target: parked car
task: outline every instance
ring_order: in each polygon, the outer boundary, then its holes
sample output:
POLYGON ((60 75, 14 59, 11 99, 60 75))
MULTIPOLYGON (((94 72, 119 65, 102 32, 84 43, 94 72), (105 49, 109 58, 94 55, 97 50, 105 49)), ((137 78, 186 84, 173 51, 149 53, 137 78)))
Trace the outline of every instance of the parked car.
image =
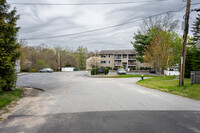
POLYGON ((149 73, 155 73, 157 72, 153 69, 149 69, 149 73))
POLYGON ((48 72, 46 73, 52 73, 53 71, 53 69, 49 68, 44 68, 40 70, 39 71, 39 72, 44 73, 48 72))
POLYGON ((98 71, 98 74, 104 74, 104 69, 100 68, 96 71, 98 71))
POLYGON ((117 74, 125 74, 126 76, 126 71, 123 69, 118 69, 117 72, 117 74))

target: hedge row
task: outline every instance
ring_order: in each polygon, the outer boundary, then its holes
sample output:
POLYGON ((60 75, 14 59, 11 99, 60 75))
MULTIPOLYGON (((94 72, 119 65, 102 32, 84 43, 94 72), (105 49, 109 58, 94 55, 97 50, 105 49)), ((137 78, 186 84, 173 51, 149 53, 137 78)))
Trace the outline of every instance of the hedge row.
POLYGON ((103 69, 103 74, 107 75, 109 73, 109 69, 107 68, 93 68, 91 71, 91 75, 97 75, 101 74, 100 71, 100 69, 103 69))

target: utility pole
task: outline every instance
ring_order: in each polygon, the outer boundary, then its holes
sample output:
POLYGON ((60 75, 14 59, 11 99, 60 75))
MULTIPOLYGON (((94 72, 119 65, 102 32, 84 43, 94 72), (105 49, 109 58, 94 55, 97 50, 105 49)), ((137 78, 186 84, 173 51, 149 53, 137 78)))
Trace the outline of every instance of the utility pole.
POLYGON ((57 64, 58 68, 57 68, 59 72, 60 70, 60 51, 58 51, 58 55, 57 59, 58 57, 57 61, 58 60, 57 64))
POLYGON ((187 0, 187 4, 185 18, 185 27, 183 37, 183 46, 182 50, 181 65, 180 75, 179 82, 179 86, 183 86, 184 85, 184 81, 185 65, 186 51, 187 37, 189 26, 189 20, 190 10, 191 0, 187 0))

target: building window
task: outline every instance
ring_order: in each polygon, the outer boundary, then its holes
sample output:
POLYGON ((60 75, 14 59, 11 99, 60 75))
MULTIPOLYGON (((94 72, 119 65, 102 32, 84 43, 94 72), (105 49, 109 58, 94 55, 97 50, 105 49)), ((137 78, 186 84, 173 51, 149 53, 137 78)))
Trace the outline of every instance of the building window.
POLYGON ((123 58, 127 58, 127 55, 123 55, 123 58))
POLYGON ((106 64, 106 61, 101 61, 101 64, 106 64))
POLYGON ((121 59, 121 55, 115 55, 115 59, 121 59))
POLYGON ((110 64, 110 61, 108 60, 106 61, 101 61, 101 64, 110 64))
POLYGON ((110 55, 101 55, 101 58, 110 58, 110 55))

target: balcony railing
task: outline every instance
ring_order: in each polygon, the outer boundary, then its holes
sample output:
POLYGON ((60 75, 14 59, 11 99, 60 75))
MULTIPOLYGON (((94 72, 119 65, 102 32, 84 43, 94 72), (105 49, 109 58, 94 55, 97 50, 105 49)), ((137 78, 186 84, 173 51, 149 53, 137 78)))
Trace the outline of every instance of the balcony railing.
POLYGON ((135 60, 137 58, 133 57, 128 57, 129 60, 135 60))
POLYGON ((136 65, 136 63, 130 63, 127 65, 136 65))
POLYGON ((114 60, 121 60, 121 57, 115 57, 114 60))
POLYGON ((115 66, 121 66, 121 63, 114 63, 115 66))

